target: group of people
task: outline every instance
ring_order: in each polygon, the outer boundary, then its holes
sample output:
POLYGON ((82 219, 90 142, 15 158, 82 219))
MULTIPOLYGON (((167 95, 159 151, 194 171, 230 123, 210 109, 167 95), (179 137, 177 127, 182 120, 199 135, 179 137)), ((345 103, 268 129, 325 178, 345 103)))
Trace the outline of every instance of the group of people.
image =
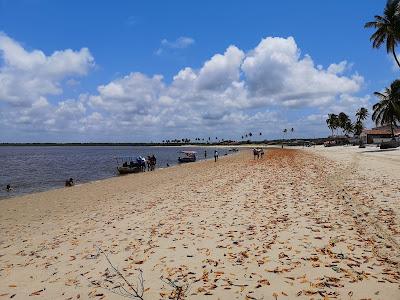
MULTIPOLYGON (((215 163, 218 159, 219 155, 217 150, 215 150, 214 153, 214 157, 215 163)), ((205 150, 204 153, 204 157, 206 160, 207 156, 207 150, 205 150)))
POLYGON ((147 156, 146 162, 147 166, 147 170, 150 171, 154 171, 155 169, 156 164, 157 160, 154 154, 151 156, 147 156))
POLYGON ((264 154, 264 152, 262 148, 253 148, 253 152, 254 160, 257 158, 258 159, 263 158, 264 154))
POLYGON ((128 161, 123 163, 123 167, 128 167, 132 168, 139 167, 142 172, 145 172, 147 167, 147 171, 154 171, 155 169, 156 164, 157 160, 154 154, 152 155, 150 157, 150 155, 145 158, 141 156, 140 156, 136 158, 136 162, 132 161, 131 160, 128 165, 128 161))

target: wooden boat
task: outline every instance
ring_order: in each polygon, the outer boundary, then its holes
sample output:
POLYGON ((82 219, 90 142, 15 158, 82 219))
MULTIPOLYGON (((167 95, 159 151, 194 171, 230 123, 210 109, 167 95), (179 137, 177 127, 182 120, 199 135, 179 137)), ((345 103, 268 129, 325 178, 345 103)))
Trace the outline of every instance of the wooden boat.
POLYGON ((196 160, 196 156, 197 152, 193 151, 180 151, 181 154, 183 154, 183 157, 179 157, 178 160, 179 163, 184 163, 195 162, 196 160))
POLYGON ((139 166, 130 166, 128 165, 127 167, 121 166, 117 167, 118 172, 122 175, 125 174, 138 173, 142 171, 142 168, 139 166))
POLYGON ((118 157, 116 158, 117 162, 117 170, 121 175, 126 174, 137 173, 141 172, 145 170, 145 161, 144 159, 140 157, 136 158, 128 157, 118 157))

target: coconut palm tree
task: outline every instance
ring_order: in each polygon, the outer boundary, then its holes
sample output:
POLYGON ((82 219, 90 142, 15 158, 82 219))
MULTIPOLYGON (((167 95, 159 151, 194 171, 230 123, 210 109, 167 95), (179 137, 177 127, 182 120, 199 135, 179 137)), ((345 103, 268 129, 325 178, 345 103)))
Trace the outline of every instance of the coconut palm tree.
POLYGON ((357 119, 353 127, 355 135, 359 136, 364 128, 364 126, 363 121, 367 118, 368 114, 369 114, 367 109, 363 107, 361 107, 356 113, 356 117, 357 119))
POLYGON ((380 101, 373 106, 373 113, 372 118, 377 125, 390 125, 392 138, 394 139, 394 127, 397 126, 397 122, 400 122, 400 80, 395 80, 391 85, 382 92, 375 92, 374 95, 377 96, 380 101))
POLYGON ((345 129, 349 122, 351 123, 351 121, 348 115, 343 112, 340 112, 338 116, 338 127, 342 129, 343 133, 345 132, 345 129))
POLYGON ((356 112, 357 121, 362 121, 366 119, 368 115, 368 110, 366 108, 362 107, 356 112))
POLYGON ((332 136, 334 136, 334 130, 336 130, 337 129, 339 124, 338 117, 336 114, 330 113, 332 114, 328 114, 328 119, 326 119, 326 124, 327 122, 328 127, 332 132, 332 136))
POLYGON ((373 41, 373 48, 379 48, 382 44, 386 43, 386 49, 387 53, 392 53, 399 67, 400 67, 400 63, 396 55, 395 50, 397 45, 400 41, 400 0, 389 0, 386 5, 383 16, 375 15, 375 21, 367 22, 364 27, 367 28, 371 28, 371 27, 376 29, 375 33, 371 34, 370 40, 373 41))
POLYGON ((350 120, 346 122, 343 127, 343 130, 346 136, 347 134, 347 137, 350 133, 354 132, 354 127, 350 120))

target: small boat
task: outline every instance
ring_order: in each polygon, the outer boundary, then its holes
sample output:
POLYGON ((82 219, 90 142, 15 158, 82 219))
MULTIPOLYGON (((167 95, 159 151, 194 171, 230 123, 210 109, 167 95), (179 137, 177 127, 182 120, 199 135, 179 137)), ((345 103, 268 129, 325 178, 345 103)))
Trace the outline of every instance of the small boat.
POLYGON ((141 157, 134 158, 130 157, 119 157, 115 158, 117 161, 117 169, 120 175, 126 174, 137 173, 141 172, 145 170, 145 161, 146 160, 141 157))
POLYGON ((196 156, 197 152, 193 151, 180 151, 180 153, 184 155, 183 157, 179 157, 178 160, 179 163, 183 163, 194 162, 196 161, 196 156))

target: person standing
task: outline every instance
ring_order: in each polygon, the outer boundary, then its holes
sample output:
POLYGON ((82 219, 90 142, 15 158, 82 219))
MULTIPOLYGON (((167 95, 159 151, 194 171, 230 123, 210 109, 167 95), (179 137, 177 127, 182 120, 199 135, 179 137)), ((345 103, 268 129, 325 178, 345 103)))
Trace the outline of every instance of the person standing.
POLYGON ((214 155, 215 163, 218 159, 218 152, 216 149, 214 152, 214 155))
POLYGON ((204 153, 204 157, 206 160, 207 156, 207 150, 205 150, 204 153))

